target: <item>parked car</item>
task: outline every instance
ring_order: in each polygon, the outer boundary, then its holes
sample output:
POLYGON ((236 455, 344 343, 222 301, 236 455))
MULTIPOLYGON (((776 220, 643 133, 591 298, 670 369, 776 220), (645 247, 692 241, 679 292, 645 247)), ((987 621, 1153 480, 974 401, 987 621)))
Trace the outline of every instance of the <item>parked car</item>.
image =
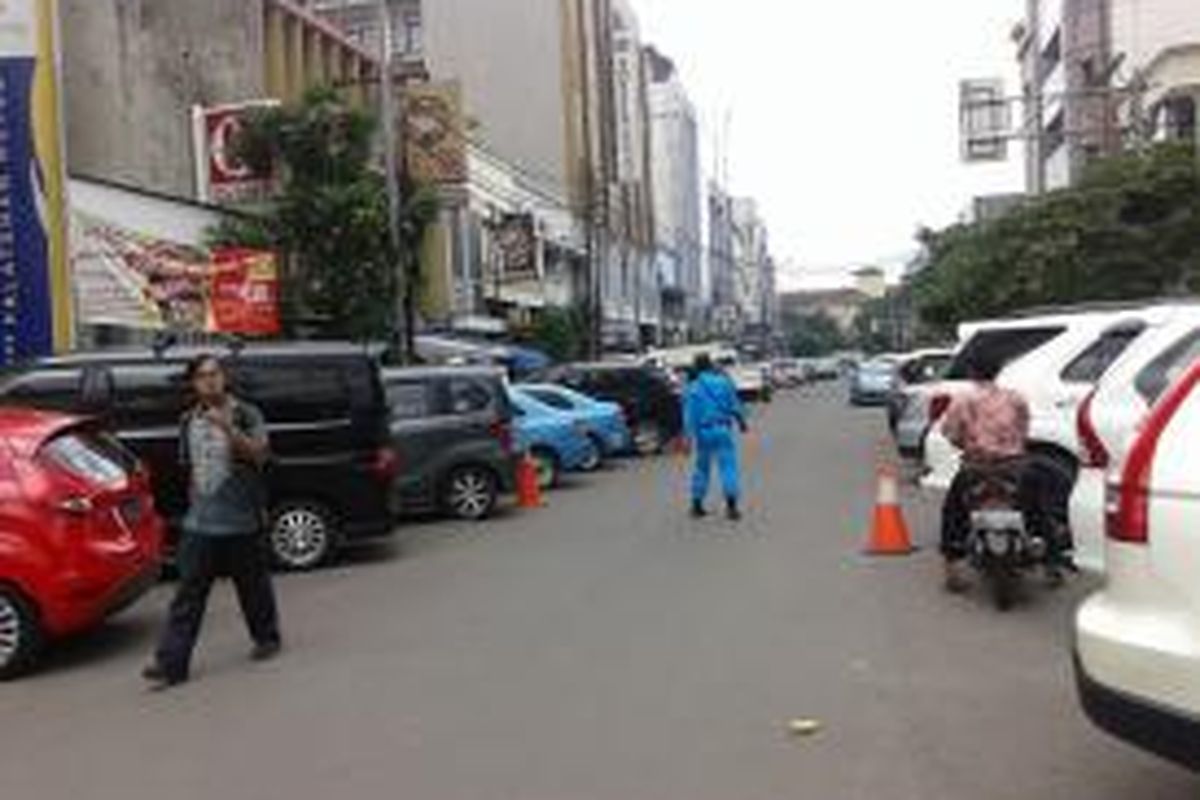
POLYGON ((927 419, 920 405, 926 395, 918 389, 940 379, 954 357, 953 351, 945 349, 925 349, 902 355, 898 359, 896 377, 892 393, 888 401, 888 414, 889 424, 902 453, 918 450, 925 432, 921 426, 927 419), (907 413, 911 415, 905 441, 900 442, 900 426, 907 413), (910 404, 917 404, 916 408, 909 409, 910 404))
POLYGON ((872 360, 860 364, 850 373, 849 402, 856 406, 879 406, 886 405, 891 396, 895 384, 897 367, 894 362, 886 360, 872 360))
POLYGON ((406 515, 439 511, 464 520, 480 520, 492 515, 500 495, 513 491, 516 460, 512 427, 513 413, 503 370, 485 367, 424 367, 408 369, 384 369, 381 376, 390 412, 391 441, 398 460, 397 476, 393 488, 393 506, 406 515))
POLYGON ((540 383, 555 383, 567 386, 599 400, 617 402, 623 409, 633 437, 635 450, 638 454, 647 455, 662 451, 682 433, 682 412, 679 391, 662 369, 647 364, 615 362, 579 363, 554 366, 533 380, 540 383))
POLYGON ((990 369, 999 385, 1018 391, 1030 405, 1030 457, 1034 468, 1040 471, 1053 518, 1067 525, 1069 501, 1078 466, 1079 447, 1075 419, 1078 406, 1113 362, 1144 328, 1145 309, 1125 310, 1079 310, 964 326, 964 343, 931 397, 931 428, 925 440, 924 453, 926 472, 921 485, 945 490, 958 470, 959 454, 943 434, 938 423, 956 395, 971 388, 967 378, 973 363, 990 369))
POLYGON ((597 400, 567 387, 555 384, 524 384, 515 387, 515 391, 527 394, 537 401, 563 412, 574 415, 588 426, 588 435, 592 439, 598 453, 606 457, 624 454, 632 449, 632 437, 621 406, 616 403, 597 400))
MULTIPOLYGON (((235 393, 258 406, 264 413, 271 438, 273 458, 266 472, 270 518, 268 535, 273 556, 280 566, 291 569, 315 568, 347 542, 389 534, 394 529, 390 497, 397 462, 389 440, 387 407, 375 358, 369 350, 355 344, 255 344, 224 353, 235 393)), ((176 527, 186 511, 188 477, 178 458, 179 424, 188 393, 183 374, 189 358, 212 349, 172 348, 81 353, 41 360, 0 381, 0 402, 98 415, 108 422, 118 437, 151 469, 157 508, 176 527)))
POLYGON ((67 415, 26 409, 0 408, 0 679, 14 678, 33 666, 44 642, 88 629, 136 600, 160 575, 164 527, 154 508, 149 476, 130 452, 89 423, 67 415))
POLYGON ((1076 617, 1076 673, 1083 709, 1099 727, 1140 747, 1200 772, 1200 583, 1197 579, 1200 549, 1200 457, 1195 444, 1200 441, 1200 363, 1195 363, 1159 397, 1109 484, 1105 586, 1082 605, 1076 617))
POLYGON ((813 375, 815 380, 822 381, 837 380, 842 377, 842 364, 840 359, 836 357, 826 357, 812 360, 813 375))
POLYGON ((779 388, 797 388, 805 385, 813 379, 811 367, 808 363, 798 359, 788 358, 774 360, 773 365, 774 384, 779 388))
POLYGON ((1146 316, 1147 328, 1109 369, 1093 391, 1080 406, 1077 415, 1077 429, 1080 442, 1080 467, 1070 503, 1070 522, 1075 541, 1075 560, 1080 567, 1099 572, 1104 570, 1105 487, 1108 470, 1121 461, 1138 425, 1171 382, 1200 357, 1200 304, 1160 307, 1146 316))
POLYGON ((588 471, 594 469, 602 457, 590 436, 588 425, 574 415, 561 411, 543 403, 524 393, 512 392, 510 396, 514 409, 515 446, 520 453, 528 452, 536 464, 539 487, 543 489, 555 488, 560 482, 562 474, 569 471, 588 471))

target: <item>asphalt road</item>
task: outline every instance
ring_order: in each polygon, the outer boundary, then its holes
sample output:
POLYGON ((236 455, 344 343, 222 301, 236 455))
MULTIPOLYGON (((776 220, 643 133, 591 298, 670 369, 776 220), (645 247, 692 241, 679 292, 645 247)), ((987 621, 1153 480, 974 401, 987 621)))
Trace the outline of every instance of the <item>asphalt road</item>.
POLYGON ((166 588, 96 634, 58 650, 42 674, 0 688, 0 798, 15 800, 192 800, 371 799, 466 800, 744 800, 788 798, 923 800, 1074 798, 1081 800, 1195 800, 1200 780, 1107 738, 1090 727, 1077 708, 1070 676, 1069 619, 1085 584, 1052 594, 1036 590, 1026 605, 1001 617, 979 595, 952 599, 939 592, 929 505, 911 504, 908 519, 925 547, 917 557, 876 562, 860 555, 873 494, 873 461, 884 430, 880 413, 845 409, 839 392, 808 390, 761 410, 746 450, 749 517, 737 528, 717 519, 694 523, 684 516, 682 465, 667 459, 619 465, 552 494, 549 508, 476 526, 438 523, 407 526, 398 542, 364 551, 334 569, 279 580, 289 648, 278 662, 252 666, 230 588, 217 591, 191 685, 165 694, 147 694, 137 676, 166 602, 166 588), (793 717, 820 720, 819 733, 797 739, 785 729, 793 717))

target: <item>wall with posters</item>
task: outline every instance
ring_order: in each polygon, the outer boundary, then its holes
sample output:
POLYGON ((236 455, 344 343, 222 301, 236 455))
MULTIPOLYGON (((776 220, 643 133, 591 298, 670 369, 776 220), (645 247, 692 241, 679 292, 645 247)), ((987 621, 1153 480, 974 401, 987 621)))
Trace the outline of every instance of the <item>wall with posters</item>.
POLYGON ((56 30, 56 5, 54 0, 9 0, 0 4, 0 366, 61 349, 71 344, 71 323, 64 215, 64 181, 60 130, 56 30))

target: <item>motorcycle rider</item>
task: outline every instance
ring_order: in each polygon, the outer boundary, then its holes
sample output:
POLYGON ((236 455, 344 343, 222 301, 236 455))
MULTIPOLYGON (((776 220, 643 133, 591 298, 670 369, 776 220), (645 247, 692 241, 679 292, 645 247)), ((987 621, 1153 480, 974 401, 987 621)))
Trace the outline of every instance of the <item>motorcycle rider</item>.
POLYGON ((973 387, 953 402, 942 425, 942 431, 949 441, 962 452, 961 466, 945 498, 942 519, 941 551, 944 559, 946 589, 952 592, 962 592, 967 585, 961 564, 968 554, 967 547, 971 516, 970 495, 972 489, 982 477, 997 470, 1013 470, 1019 478, 1019 503, 1031 530, 1045 534, 1046 528, 1036 478, 1025 462, 1030 423, 1029 405, 1018 392, 998 386, 993 379, 999 370, 982 361, 969 364, 968 375, 973 387))

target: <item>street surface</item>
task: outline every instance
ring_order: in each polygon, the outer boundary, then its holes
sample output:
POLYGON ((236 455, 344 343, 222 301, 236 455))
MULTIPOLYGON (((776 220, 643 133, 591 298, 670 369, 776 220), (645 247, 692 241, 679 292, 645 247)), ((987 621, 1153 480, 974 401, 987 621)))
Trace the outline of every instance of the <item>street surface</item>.
POLYGON ((191 684, 166 694, 148 694, 138 678, 168 595, 166 587, 95 635, 60 649, 36 677, 0 687, 0 798, 7 800, 241 800, 413 798, 423 800, 778 800, 984 800, 1048 798, 1087 800, 1195 800, 1200 780, 1111 740, 1088 725, 1076 703, 1070 671, 1070 611, 1088 587, 1080 583, 1055 595, 1036 590, 1031 602, 1002 617, 979 594, 953 599, 939 591, 932 505, 910 501, 909 519, 923 550, 909 559, 871 561, 859 555, 873 498, 875 452, 886 431, 881 411, 849 409, 833 386, 783 395, 757 414, 747 451, 748 519, 736 528, 717 518, 695 523, 685 517, 681 464, 669 459, 619 464, 599 475, 572 478, 542 512, 515 513, 483 525, 432 522, 406 526, 398 542, 365 550, 335 569, 279 579, 288 649, 280 661, 252 666, 230 586, 218 587, 191 684), (798 717, 821 721, 816 736, 790 737, 787 722, 798 717))

